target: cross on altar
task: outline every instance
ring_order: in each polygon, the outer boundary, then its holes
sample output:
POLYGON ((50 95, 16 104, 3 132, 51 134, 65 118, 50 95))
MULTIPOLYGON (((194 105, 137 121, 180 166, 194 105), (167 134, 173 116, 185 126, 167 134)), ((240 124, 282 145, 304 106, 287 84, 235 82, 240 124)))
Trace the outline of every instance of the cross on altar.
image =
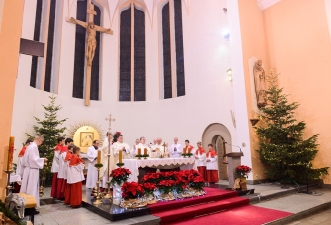
POLYGON ((108 132, 112 131, 111 130, 111 123, 115 121, 115 118, 112 118, 112 114, 109 114, 109 116, 107 116, 105 120, 109 122, 109 125, 108 132))
POLYGON ((94 11, 94 5, 90 3, 88 10, 87 8, 88 17, 88 21, 86 22, 78 20, 77 20, 72 17, 69 20, 67 17, 67 22, 68 22, 79 25, 85 28, 86 28, 87 32, 86 49, 86 57, 87 61, 86 72, 85 93, 85 104, 87 107, 90 103, 90 99, 91 79, 91 74, 92 62, 94 57, 96 45, 96 32, 100 32, 109 34, 113 34, 113 30, 105 28, 98 26, 94 24, 94 15, 97 15, 96 11, 94 11))

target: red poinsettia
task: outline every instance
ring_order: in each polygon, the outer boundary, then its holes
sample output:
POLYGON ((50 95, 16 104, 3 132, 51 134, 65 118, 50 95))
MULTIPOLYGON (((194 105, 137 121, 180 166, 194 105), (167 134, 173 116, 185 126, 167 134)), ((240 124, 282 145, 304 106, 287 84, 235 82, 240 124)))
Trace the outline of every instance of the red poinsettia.
POLYGON ((153 183, 143 183, 144 193, 146 195, 155 195, 153 194, 156 189, 157 191, 157 186, 153 183))
POLYGON ((241 165, 237 167, 236 170, 238 174, 240 177, 244 177, 248 178, 248 174, 253 170, 249 167, 244 165, 241 165))
POLYGON ((123 184, 122 183, 127 181, 129 177, 129 176, 131 173, 129 169, 123 168, 119 168, 112 170, 112 172, 110 176, 111 177, 112 177, 111 183, 114 185, 116 182, 119 185, 123 184))
POLYGON ((140 196, 140 197, 144 194, 144 190, 143 185, 136 182, 125 182, 122 186, 122 197, 127 199, 130 198, 136 198, 140 196))

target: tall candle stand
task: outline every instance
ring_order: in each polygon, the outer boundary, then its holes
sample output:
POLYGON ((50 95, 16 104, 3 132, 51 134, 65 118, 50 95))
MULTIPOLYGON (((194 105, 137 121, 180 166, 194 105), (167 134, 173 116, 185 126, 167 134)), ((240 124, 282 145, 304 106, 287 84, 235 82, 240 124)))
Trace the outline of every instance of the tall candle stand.
POLYGON ((110 182, 109 178, 110 172, 110 155, 111 157, 110 150, 110 139, 108 139, 108 155, 107 153, 108 161, 108 166, 107 171, 108 177, 108 181, 106 182, 108 187, 107 189, 107 193, 106 191, 104 196, 102 197, 104 198, 111 199, 112 201, 112 194, 110 190, 110 182))
POLYGON ((95 168, 96 167, 98 172, 98 176, 97 176, 98 178, 96 184, 97 189, 96 190, 96 197, 95 195, 96 200, 92 203, 95 205, 97 205, 103 202, 99 199, 102 199, 102 195, 100 191, 100 178, 99 180, 100 168, 104 165, 100 164, 95 164, 95 168))
POLYGON ((10 189, 11 190, 15 189, 10 185, 10 177, 11 173, 15 172, 11 169, 6 170, 4 171, 7 175, 7 182, 6 191, 6 195, 7 197, 10 193, 10 189))

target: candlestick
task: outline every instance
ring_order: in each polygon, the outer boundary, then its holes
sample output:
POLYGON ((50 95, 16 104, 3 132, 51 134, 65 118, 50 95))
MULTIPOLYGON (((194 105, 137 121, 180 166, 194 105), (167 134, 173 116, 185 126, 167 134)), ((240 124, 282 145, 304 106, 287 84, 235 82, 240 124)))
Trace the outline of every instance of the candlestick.
POLYGON ((119 163, 122 163, 122 152, 123 154, 122 150, 119 150, 119 163))
POLYGON ((138 148, 138 155, 141 155, 141 148, 138 148))
POLYGON ((9 143, 8 155, 7 170, 8 171, 12 170, 13 163, 13 159, 14 145, 14 138, 15 140, 14 136, 10 136, 9 143))
POLYGON ((101 150, 98 150, 97 159, 97 164, 100 164, 101 162, 101 150))
POLYGON ((144 148, 144 155, 147 155, 147 148, 144 148))

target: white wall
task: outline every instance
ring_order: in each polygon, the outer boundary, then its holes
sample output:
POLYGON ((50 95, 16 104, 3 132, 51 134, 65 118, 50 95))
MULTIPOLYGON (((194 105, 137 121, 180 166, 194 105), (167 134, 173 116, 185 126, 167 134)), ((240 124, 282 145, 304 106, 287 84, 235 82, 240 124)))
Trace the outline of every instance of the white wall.
MULTIPOLYGON (((64 21, 67 13, 63 13, 61 39, 59 70, 59 82, 57 98, 57 104, 61 104, 62 108, 58 115, 58 119, 67 118, 66 127, 81 120, 90 120, 101 125, 106 132, 109 126, 105 119, 110 113, 117 119, 113 124, 112 131, 122 131, 125 141, 132 145, 135 139, 144 135, 148 142, 159 136, 165 141, 171 143, 174 137, 178 136, 181 143, 188 139, 194 144, 200 140, 206 127, 213 123, 221 123, 230 131, 233 145, 241 145, 243 138, 248 139, 247 133, 240 134, 241 124, 245 117, 242 112, 236 112, 239 108, 234 106, 234 83, 228 80, 226 71, 232 66, 230 58, 230 42, 222 37, 222 30, 228 27, 227 14, 223 13, 223 8, 226 8, 226 0, 208 0, 208 4, 203 0, 195 0, 190 2, 189 14, 183 2, 183 23, 186 95, 178 98, 159 100, 159 93, 159 64, 158 51, 160 43, 158 33, 157 13, 155 9, 153 28, 150 24, 149 18, 146 14, 146 64, 147 102, 118 102, 119 80, 119 16, 117 11, 115 15, 112 28, 115 35, 103 34, 102 42, 103 52, 101 72, 102 76, 102 101, 92 101, 89 107, 84 106, 84 100, 72 98, 73 66, 75 30, 75 26, 64 21), (235 111, 238 128, 233 127, 230 110, 235 111), (240 143, 236 143, 240 135, 240 143)), ((41 104, 48 104, 48 97, 50 93, 44 92, 29 86, 31 60, 29 56, 21 55, 15 97, 12 129, 12 133, 16 138, 16 146, 18 150, 26 138, 24 133, 32 131, 32 127, 35 123, 33 116, 43 118, 43 109, 41 104)), ((24 19, 32 20, 35 12, 31 10, 25 12, 24 19)), ((104 14, 104 24, 109 25, 109 16, 104 14)), ((31 26, 24 25, 23 29, 30 30, 31 26)), ((67 12, 67 4, 63 4, 64 10, 67 12)), ((242 148, 244 152, 251 151, 247 148, 242 148)), ((249 157, 248 152, 244 157, 249 157)))

